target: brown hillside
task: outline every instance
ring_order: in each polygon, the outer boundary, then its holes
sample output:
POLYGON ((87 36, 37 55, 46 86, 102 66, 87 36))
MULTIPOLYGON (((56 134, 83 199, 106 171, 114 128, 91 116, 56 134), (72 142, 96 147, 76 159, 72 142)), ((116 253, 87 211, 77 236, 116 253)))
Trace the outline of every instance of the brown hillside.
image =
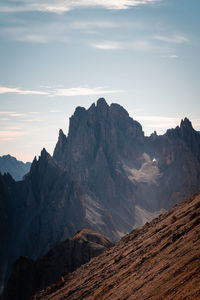
POLYGON ((142 228, 134 230, 132 233, 124 237, 119 244, 108 250, 98 257, 93 259, 88 263, 84 265, 74 272, 65 276, 58 283, 53 285, 34 296, 34 299, 77 299, 111 299, 118 300, 133 299, 137 300, 154 299, 200 299, 200 192, 187 199, 180 204, 175 206, 171 211, 164 214, 150 222, 145 224, 142 228))

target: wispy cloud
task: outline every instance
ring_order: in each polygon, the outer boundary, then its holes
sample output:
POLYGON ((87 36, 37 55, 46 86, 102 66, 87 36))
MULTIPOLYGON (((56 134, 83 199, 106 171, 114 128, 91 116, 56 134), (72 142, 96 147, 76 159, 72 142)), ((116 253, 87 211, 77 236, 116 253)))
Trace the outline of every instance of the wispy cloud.
POLYGON ((0 33, 0 35, 4 37, 5 39, 9 39, 23 42, 23 41, 35 43, 40 43, 42 44, 47 43, 53 41, 63 42, 67 42, 69 39, 70 33, 70 29, 65 22, 41 22, 37 23, 31 22, 25 22, 25 24, 21 25, 12 26, 6 25, 7 26, 1 28, 0 33))
POLYGON ((13 93, 23 95, 47 95, 50 93, 43 91, 28 90, 24 90, 19 88, 12 88, 0 86, 0 94, 13 93))
POLYGON ((17 112, 7 111, 0 111, 0 115, 6 115, 8 117, 18 117, 25 116, 25 114, 17 112))
POLYGON ((55 42, 70 43, 77 39, 77 34, 83 34, 81 41, 86 35, 89 37, 96 34, 98 39, 100 33, 104 32, 104 37, 106 33, 106 35, 110 37, 111 32, 115 31, 116 33, 120 30, 126 29, 127 31, 132 30, 140 30, 146 26, 146 24, 134 20, 132 21, 118 21, 113 18, 111 19, 93 18, 89 20, 85 19, 76 20, 70 19, 72 18, 67 19, 63 16, 59 16, 59 18, 47 19, 32 20, 28 21, 26 20, 22 23, 17 22, 14 25, 12 21, 13 18, 11 16, 6 18, 11 22, 4 22, 4 26, 0 26, 0 36, 6 39, 24 42, 41 43, 55 42), (108 31, 105 32, 106 28, 108 31))
POLYGON ((19 1, 20 0, 14 1, 9 0, 3 2, 0 6, 0 11, 8 13, 19 12, 33 11, 50 12, 60 14, 75 9, 80 8, 97 7, 106 9, 111 10, 123 10, 142 5, 154 4, 161 0, 103 0, 78 0, 74 1, 70 0, 59 0, 55 1, 51 0, 47 0, 42 2, 37 0, 35 1, 31 0, 27 1, 23 0, 19 1))
POLYGON ((166 55, 161 57, 165 58, 176 59, 180 57, 175 54, 170 54, 172 55, 166 55))
POLYGON ((36 111, 32 111, 30 112, 29 113, 29 114, 34 115, 40 114, 40 112, 36 111))
MULTIPOLYGON (((18 88, 16 88, 0 87, 0 94, 13 93, 23 95, 39 95, 58 96, 76 96, 97 95, 117 93, 124 92, 121 90, 111 90, 107 89, 104 87, 97 87, 93 88, 85 87, 65 88, 48 88, 48 91, 23 90, 18 88)), ((6 112, 2 111, 0 114, 4 114, 10 116, 15 116, 15 117, 24 115, 14 112, 6 112)))
POLYGON ((103 42, 93 43, 92 42, 91 47, 98 49, 105 50, 115 50, 124 48, 124 46, 126 46, 121 43, 113 41, 107 41, 103 42))
POLYGON ((75 88, 65 88, 57 89, 50 95, 53 96, 79 96, 96 95, 109 94, 116 93, 124 92, 121 90, 107 90, 103 87, 90 88, 84 87, 79 87, 75 88))
POLYGON ((180 35, 165 36, 159 35, 157 35, 152 38, 161 42, 170 43, 181 44, 187 42, 188 42, 188 38, 186 36, 180 35))
POLYGON ((119 23, 111 21, 101 20, 84 21, 86 20, 82 21, 75 21, 68 24, 71 29, 85 30, 97 28, 104 28, 108 29, 109 28, 113 29, 114 28, 118 28, 122 26, 130 26, 131 24, 124 23, 124 24, 119 23))
POLYGON ((153 40, 149 37, 144 37, 144 39, 134 39, 136 40, 126 42, 122 41, 103 41, 91 43, 90 46, 91 47, 102 50, 114 50, 127 49, 136 51, 141 53, 142 52, 147 52, 151 53, 154 52, 167 53, 169 52, 169 48, 168 46, 160 45, 153 40))
POLYGON ((6 130, 4 131, 0 131, 0 144, 8 141, 11 140, 27 135, 29 133, 26 131, 20 131, 10 130, 6 130))

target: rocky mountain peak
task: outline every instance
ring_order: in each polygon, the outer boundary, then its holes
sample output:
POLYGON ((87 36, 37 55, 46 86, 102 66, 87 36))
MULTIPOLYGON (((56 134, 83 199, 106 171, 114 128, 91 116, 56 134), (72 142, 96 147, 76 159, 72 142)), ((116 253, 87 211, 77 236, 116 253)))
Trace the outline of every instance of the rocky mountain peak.
POLYGON ((39 158, 39 159, 43 159, 48 157, 49 156, 50 156, 48 152, 47 152, 45 148, 43 148, 41 152, 41 154, 39 158))
POLYGON ((29 172, 26 176, 26 178, 29 178, 30 176, 36 179, 36 178, 44 176, 45 173, 48 173, 46 169, 53 168, 57 169, 57 164, 56 162, 46 150, 47 149, 43 148, 40 155, 38 159, 35 157, 33 161, 30 170, 30 174, 29 172))
POLYGON ((63 139, 65 135, 64 134, 62 129, 60 129, 59 132, 59 138, 63 139))
POLYGON ((122 117, 129 117, 129 115, 127 111, 120 105, 116 103, 112 103, 110 107, 110 109, 113 115, 118 115, 122 117))
POLYGON ((108 107, 109 106, 104 98, 99 98, 97 101, 97 107, 108 107))
POLYGON ((74 114, 70 119, 70 120, 74 118, 80 118, 85 114, 86 110, 84 107, 78 106, 75 110, 74 114))
POLYGON ((106 116, 109 110, 109 106, 105 100, 104 98, 100 98, 99 100, 98 98, 96 109, 97 107, 97 112, 104 116, 106 116))
POLYGON ((192 129, 193 129, 191 121, 187 118, 185 116, 185 118, 181 120, 180 127, 182 130, 187 129, 185 130, 192 129))
POLYGON ((64 153, 67 146, 67 138, 65 134, 63 132, 61 128, 59 131, 59 134, 58 141, 54 150, 53 157, 56 159, 54 160, 59 160, 64 153))

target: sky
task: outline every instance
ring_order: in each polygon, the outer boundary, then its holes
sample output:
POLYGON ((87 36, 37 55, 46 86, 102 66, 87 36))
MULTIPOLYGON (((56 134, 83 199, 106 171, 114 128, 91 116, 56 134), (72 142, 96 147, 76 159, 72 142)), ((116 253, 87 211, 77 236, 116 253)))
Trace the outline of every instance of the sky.
POLYGON ((35 155, 38 156, 44 146, 51 155, 57 141, 60 127, 67 134, 70 117, 78 105, 87 108, 100 97, 104 97, 109 104, 118 103, 124 107, 132 118, 140 122, 146 135, 150 135, 155 130, 160 134, 164 134, 167 129, 178 126, 182 118, 187 117, 191 120, 194 128, 200 131, 200 17, 200 0, 43 0, 1 0, 0 5, 0 155, 10 154, 24 161, 32 161, 35 155))

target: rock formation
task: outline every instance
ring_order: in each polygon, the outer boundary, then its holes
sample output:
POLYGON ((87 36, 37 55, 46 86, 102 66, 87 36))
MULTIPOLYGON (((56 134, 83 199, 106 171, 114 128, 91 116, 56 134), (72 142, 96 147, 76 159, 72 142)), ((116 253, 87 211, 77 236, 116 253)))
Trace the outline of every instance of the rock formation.
POLYGON ((10 277, 4 299, 12 300, 27 300, 31 298, 31 296, 41 289, 60 279, 62 275, 73 271, 85 263, 86 263, 92 258, 99 255, 107 249, 113 246, 112 242, 107 238, 90 230, 83 229, 70 239, 68 239, 52 249, 42 258, 35 261, 26 257, 20 257, 14 264, 13 272, 10 277))

